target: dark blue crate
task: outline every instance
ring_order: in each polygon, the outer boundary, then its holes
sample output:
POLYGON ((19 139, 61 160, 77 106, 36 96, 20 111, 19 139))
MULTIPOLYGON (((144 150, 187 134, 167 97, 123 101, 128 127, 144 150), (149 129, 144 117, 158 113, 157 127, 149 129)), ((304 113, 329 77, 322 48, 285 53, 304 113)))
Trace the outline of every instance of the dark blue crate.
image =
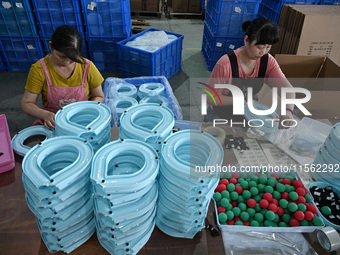
POLYGON ((165 31, 164 32, 171 35, 175 35, 178 39, 175 40, 163 47, 154 52, 150 52, 128 46, 124 45, 128 42, 150 31, 162 31, 160 30, 151 28, 144 31, 122 41, 118 42, 119 48, 119 57, 121 72, 121 77, 151 76, 158 76, 163 75, 167 78, 169 78, 176 73, 181 70, 181 59, 183 39, 184 37, 183 35, 165 31))
POLYGON ((77 28, 81 35, 83 36, 85 35, 84 30, 81 9, 80 0, 38 0, 33 2, 33 7, 36 17, 39 28, 39 32, 41 37, 51 37, 53 33, 56 28, 62 25, 69 25, 77 28))
POLYGON ((87 37, 124 38, 131 36, 132 32, 132 26, 130 10, 130 0, 111 0, 103 1, 85 0, 81 0, 83 16, 84 16, 84 23, 87 37))
POLYGON ((340 0, 321 0, 320 3, 320 5, 340 5, 340 0))
POLYGON ((205 22, 204 28, 202 44, 202 48, 201 51, 207 66, 207 70, 212 70, 219 59, 228 51, 234 50, 244 45, 244 36, 240 37, 214 37, 209 29, 206 25, 206 23, 205 22))
POLYGON ((222 36, 237 37, 243 35, 244 33, 242 30, 242 23, 246 21, 255 19, 257 17, 259 8, 260 2, 259 0, 235 1, 228 0, 218 1, 214 0, 212 1, 208 1, 207 8, 206 16, 205 20, 207 25, 214 36, 222 36))
POLYGON ((2 1, 2 4, 0 6, 0 36, 38 36, 37 29, 35 23, 34 17, 31 6, 29 0, 8 0, 6 1, 2 1))
MULTIPOLYGON (((50 38, 44 38, 40 37, 41 40, 43 44, 44 53, 45 55, 50 54, 49 44, 50 38)), ((88 59, 89 57, 87 46, 85 38, 83 38, 82 55, 83 57, 88 59)))
POLYGON ((276 24, 277 24, 279 19, 282 7, 285 4, 290 4, 309 5, 318 5, 320 2, 320 0, 314 1, 297 1, 283 0, 277 1, 267 0, 263 0, 259 8, 259 13, 258 11, 259 16, 267 18, 271 20, 276 24))
MULTIPOLYGON (((0 52, 0 72, 6 72, 6 65, 2 56, 2 52, 0 52)), ((0 48, 1 50, 1 45, 0 48)))
POLYGON ((89 55, 89 59, 95 64, 99 71, 104 72, 120 72, 119 51, 117 42, 118 42, 125 38, 116 39, 97 37, 99 38, 89 37, 87 39, 89 55))
POLYGON ((7 71, 12 72, 28 72, 32 64, 33 64, 45 56, 40 38, 38 37, 0 37, 0 41, 4 59, 7 67, 7 71))

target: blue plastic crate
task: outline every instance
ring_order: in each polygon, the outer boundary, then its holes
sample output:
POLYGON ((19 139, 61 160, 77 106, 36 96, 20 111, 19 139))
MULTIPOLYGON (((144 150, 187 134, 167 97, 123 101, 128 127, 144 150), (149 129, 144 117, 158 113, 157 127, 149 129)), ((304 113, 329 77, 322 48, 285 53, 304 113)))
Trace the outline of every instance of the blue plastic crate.
POLYGON ((119 52, 117 43, 124 38, 117 39, 97 37, 99 38, 89 37, 88 36, 87 41, 88 45, 89 57, 94 64, 95 64, 99 71, 104 72, 120 72, 119 56, 119 52))
MULTIPOLYGON (((2 54, 0 51, 0 72, 6 72, 6 66, 4 60, 2 56, 2 54)), ((1 50, 1 45, 0 48, 1 50)))
POLYGON ((261 1, 259 0, 252 0, 240 1, 226 0, 220 1, 222 0, 209 0, 207 4, 206 16, 205 20, 209 28, 214 36, 222 36, 237 37, 243 35, 244 33, 242 30, 242 23, 248 20, 252 20, 256 18, 258 14, 259 5, 261 1))
POLYGON ((340 0, 321 0, 320 3, 320 5, 340 5, 340 0))
POLYGON ((6 1, 2 1, 2 4, 0 6, 0 36, 36 36, 38 35, 32 10, 29 0, 8 0, 6 1))
POLYGON ((45 56, 40 38, 38 37, 0 37, 0 41, 4 59, 6 63, 7 67, 7 71, 12 72, 28 72, 32 64, 45 56))
POLYGON ((214 37, 209 29, 206 25, 206 23, 205 22, 204 28, 202 44, 202 48, 201 51, 207 66, 207 70, 212 70, 219 59, 228 51, 234 50, 244 45, 244 36, 240 37, 214 37))
POLYGON ((118 42, 119 48, 119 56, 121 72, 122 77, 151 76, 158 76, 163 75, 167 78, 169 78, 176 73, 181 70, 181 60, 183 39, 184 37, 183 35, 165 31, 164 32, 168 34, 176 36, 178 38, 170 43, 154 52, 150 52, 128 46, 124 45, 129 41, 130 41, 143 34, 150 31, 162 31, 160 30, 151 28, 144 31, 122 41, 118 42))
POLYGON ((80 0, 43 0, 35 0, 37 1, 32 1, 33 5, 33 9, 35 13, 39 30, 40 36, 45 37, 51 37, 54 30, 58 27, 62 25, 69 25, 77 28, 81 35, 83 36, 85 35, 84 30, 81 9, 80 0))
MULTIPOLYGON (((40 37, 41 40, 43 44, 44 54, 46 55, 50 53, 49 44, 50 38, 44 38, 40 37)), ((85 38, 83 38, 82 55, 85 58, 89 59, 88 49, 87 46, 85 38)))
POLYGON ((84 23, 87 37, 124 38, 131 36, 132 32, 132 26, 130 10, 130 0, 111 0, 103 1, 85 0, 81 0, 83 16, 84 16, 84 23))
POLYGON ((267 0, 263 0, 259 8, 259 13, 258 11, 259 16, 267 18, 271 20, 276 24, 277 24, 279 19, 282 7, 285 4, 290 4, 309 5, 318 5, 320 2, 320 0, 314 1, 295 1, 285 0, 275 1, 267 0))

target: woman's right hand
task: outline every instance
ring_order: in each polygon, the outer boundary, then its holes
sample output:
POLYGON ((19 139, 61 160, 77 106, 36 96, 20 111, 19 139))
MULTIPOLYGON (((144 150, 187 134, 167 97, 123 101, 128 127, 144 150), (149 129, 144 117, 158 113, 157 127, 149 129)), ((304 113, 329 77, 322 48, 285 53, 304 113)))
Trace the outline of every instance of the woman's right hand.
POLYGON ((49 111, 45 111, 43 119, 44 122, 44 126, 49 129, 49 128, 53 128, 54 130, 55 126, 55 113, 49 111))

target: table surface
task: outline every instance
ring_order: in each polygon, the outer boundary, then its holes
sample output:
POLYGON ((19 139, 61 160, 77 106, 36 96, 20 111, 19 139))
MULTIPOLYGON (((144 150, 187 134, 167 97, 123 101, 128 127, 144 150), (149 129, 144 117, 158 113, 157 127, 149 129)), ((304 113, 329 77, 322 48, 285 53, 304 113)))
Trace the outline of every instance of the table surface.
MULTIPOLYGON (((12 255, 13 254, 25 254, 29 255, 34 254, 49 254, 49 253, 41 238, 35 217, 28 207, 24 195, 25 191, 22 181, 22 157, 15 154, 15 168, 7 172, 0 174, 0 254, 12 255)), ((139 251, 138 255, 166 254, 170 255, 174 254, 178 255, 203 254, 209 254, 220 255, 225 254, 222 237, 222 235, 216 236, 212 236, 209 230, 205 229, 201 231, 192 239, 175 238, 164 234, 156 226, 147 244, 139 251)), ((69 254, 100 255, 109 253, 100 245, 95 233, 88 241, 69 254)), ((315 237, 315 233, 303 234, 307 240, 318 254, 327 254, 321 248, 315 237)), ((213 203, 210 203, 208 214, 206 220, 206 225, 211 225, 219 231, 217 226, 213 203)), ((225 150, 225 156, 231 164, 238 162, 232 150, 225 150)), ((226 130, 235 136, 244 135, 244 131, 226 130)), ((112 137, 117 136, 117 131, 113 129, 112 137)), ((62 251, 55 254, 64 254, 62 251)))

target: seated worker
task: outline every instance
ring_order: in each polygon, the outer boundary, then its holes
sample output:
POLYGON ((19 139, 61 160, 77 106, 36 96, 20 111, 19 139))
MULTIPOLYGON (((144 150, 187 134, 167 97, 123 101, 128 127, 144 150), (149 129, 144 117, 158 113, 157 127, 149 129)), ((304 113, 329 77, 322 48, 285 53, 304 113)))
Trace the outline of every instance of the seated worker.
MULTIPOLYGON (((242 24, 242 28, 245 33, 243 46, 233 51, 228 52, 218 60, 212 72, 208 82, 213 88, 215 84, 232 84, 240 88, 244 94, 245 104, 247 101, 247 89, 252 86, 254 98, 252 99, 257 100, 256 96, 263 86, 264 82, 271 87, 293 87, 286 78, 274 57, 268 53, 273 45, 279 40, 279 32, 277 27, 269 20, 265 18, 258 18, 252 21, 247 21, 242 24)), ((227 89, 216 89, 221 99, 223 106, 215 106, 212 98, 208 97, 208 105, 207 114, 205 118, 206 123, 214 119, 223 119, 237 121, 243 121, 245 116, 233 115, 233 100, 231 92, 227 89)), ((286 115, 280 115, 280 121, 287 120, 287 126, 290 123, 288 119, 293 119, 293 111, 294 105, 287 105, 286 115)), ((287 93, 287 98, 295 98, 295 93, 287 93)), ((280 123, 279 128, 284 128, 280 123)))
POLYGON ((73 102, 90 100, 104 103, 104 94, 101 85, 104 79, 94 64, 81 56, 83 43, 81 35, 77 29, 68 25, 64 25, 57 28, 53 34, 49 46, 51 53, 38 61, 31 66, 28 76, 24 94, 21 103, 22 110, 27 114, 37 119, 32 125, 43 125, 47 128, 55 128, 55 113, 60 109, 66 105, 73 102), (42 97, 43 108, 37 107, 37 101, 40 93, 42 97))

